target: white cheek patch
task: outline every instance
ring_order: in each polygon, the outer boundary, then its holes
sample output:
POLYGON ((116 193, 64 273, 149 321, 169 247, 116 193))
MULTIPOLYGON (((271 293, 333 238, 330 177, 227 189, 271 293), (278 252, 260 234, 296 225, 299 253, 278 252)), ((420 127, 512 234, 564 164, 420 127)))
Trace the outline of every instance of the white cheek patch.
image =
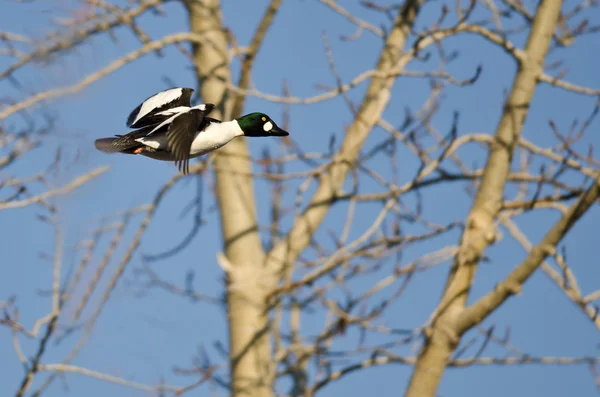
POLYGON ((263 128, 265 132, 269 132, 273 127, 273 125, 270 121, 266 123, 265 123, 263 127, 263 128))

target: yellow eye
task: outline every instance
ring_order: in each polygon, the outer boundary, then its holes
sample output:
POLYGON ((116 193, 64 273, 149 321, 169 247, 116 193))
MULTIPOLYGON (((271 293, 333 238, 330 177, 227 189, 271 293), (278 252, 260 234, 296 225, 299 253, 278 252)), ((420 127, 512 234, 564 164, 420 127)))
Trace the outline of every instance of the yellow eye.
POLYGON ((266 117, 263 116, 262 119, 262 121, 266 121, 266 117))

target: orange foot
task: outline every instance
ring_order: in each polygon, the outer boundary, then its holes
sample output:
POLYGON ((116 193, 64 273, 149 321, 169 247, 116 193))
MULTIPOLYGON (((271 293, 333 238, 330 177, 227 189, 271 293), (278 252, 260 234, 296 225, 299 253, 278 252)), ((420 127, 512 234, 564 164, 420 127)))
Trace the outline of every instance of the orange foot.
POLYGON ((141 153, 142 152, 144 148, 142 147, 139 148, 134 150, 133 154, 137 154, 136 155, 141 153))

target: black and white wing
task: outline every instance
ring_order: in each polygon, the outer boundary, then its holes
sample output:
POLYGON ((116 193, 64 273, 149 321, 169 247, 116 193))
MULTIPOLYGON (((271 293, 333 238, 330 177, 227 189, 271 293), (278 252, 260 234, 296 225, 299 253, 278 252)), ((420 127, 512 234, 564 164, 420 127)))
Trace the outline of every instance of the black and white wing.
POLYGON ((192 94, 194 90, 190 88, 173 88, 158 93, 146 99, 137 107, 131 112, 127 120, 127 126, 131 128, 140 128, 160 123, 174 115, 175 113, 189 109, 192 94))
POLYGON ((205 118, 208 112, 198 109, 192 108, 189 111, 176 115, 169 125, 166 135, 169 149, 172 153, 178 169, 186 175, 189 171, 189 163, 191 146, 198 132, 206 121, 205 118))

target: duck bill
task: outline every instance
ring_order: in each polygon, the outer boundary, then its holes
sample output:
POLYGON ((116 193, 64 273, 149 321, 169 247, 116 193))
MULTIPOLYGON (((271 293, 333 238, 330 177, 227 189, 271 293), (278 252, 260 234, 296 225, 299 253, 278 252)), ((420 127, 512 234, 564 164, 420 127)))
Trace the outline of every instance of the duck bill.
POLYGON ((288 132, 282 129, 277 126, 274 126, 269 132, 271 136, 288 136, 289 134, 288 132))

